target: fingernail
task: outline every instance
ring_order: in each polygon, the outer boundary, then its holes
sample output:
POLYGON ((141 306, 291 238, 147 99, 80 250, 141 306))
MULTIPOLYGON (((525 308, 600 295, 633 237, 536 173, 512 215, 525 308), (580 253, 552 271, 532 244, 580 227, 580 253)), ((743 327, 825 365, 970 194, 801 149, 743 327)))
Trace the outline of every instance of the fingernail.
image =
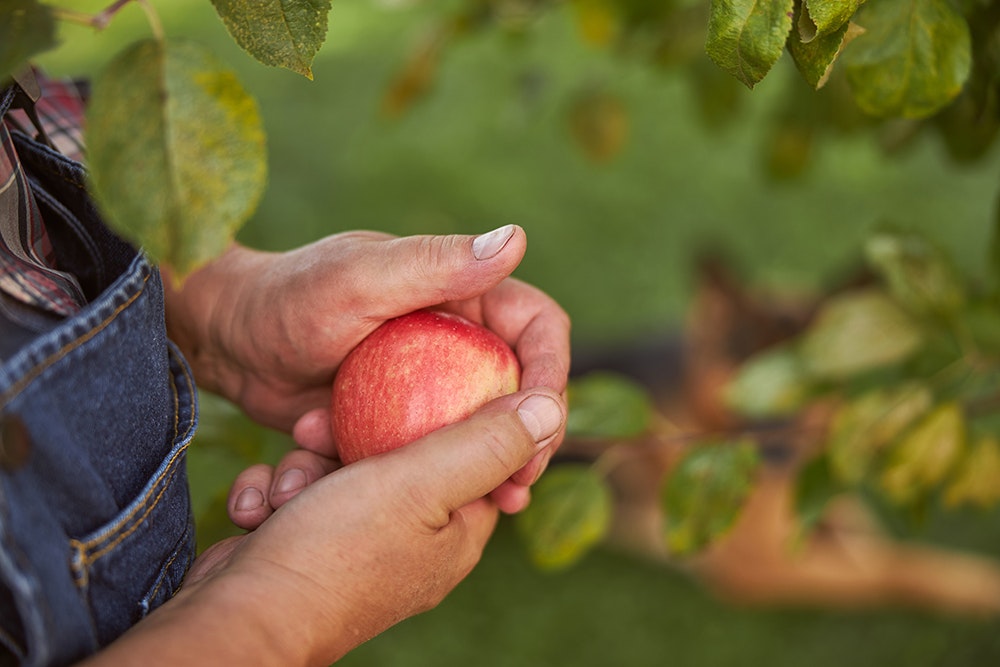
POLYGON ((262 506, 264 502, 264 495, 257 489, 252 487, 248 487, 241 492, 238 496, 235 503, 235 509, 238 511, 247 511, 256 509, 262 506))
POLYGON ((515 228, 513 224, 509 224, 492 231, 481 235, 474 239, 472 246, 473 252, 477 260, 484 260, 489 259, 497 255, 503 248, 508 241, 514 234, 515 228))
POLYGON ((562 411, 555 400, 545 395, 534 395, 525 399, 518 407, 517 411, 522 422, 536 442, 541 442, 556 433, 562 422, 562 411))
POLYGON ((284 493, 296 490, 305 486, 307 481, 305 473, 299 469, 289 469, 281 475, 274 490, 279 493, 284 493))

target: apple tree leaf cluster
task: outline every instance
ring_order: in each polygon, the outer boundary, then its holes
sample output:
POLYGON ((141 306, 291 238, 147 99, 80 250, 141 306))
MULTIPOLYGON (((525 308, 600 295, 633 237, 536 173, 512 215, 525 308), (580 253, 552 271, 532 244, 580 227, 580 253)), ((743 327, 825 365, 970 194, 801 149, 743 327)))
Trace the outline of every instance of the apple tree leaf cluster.
MULTIPOLYGON (((820 140, 829 133, 876 132, 884 145, 909 140, 925 131, 942 136, 955 160, 976 160, 991 146, 1000 126, 1000 48, 1000 6, 985 0, 574 0, 568 3, 546 0, 525 3, 518 0, 466 0, 441 8, 433 38, 417 45, 386 90, 387 107, 397 116, 434 89, 434 78, 450 48, 469 37, 492 29, 530 40, 535 22, 548 14, 567 13, 582 41, 615 57, 684 73, 705 122, 742 122, 740 86, 752 89, 765 80, 783 57, 795 65, 802 83, 775 110, 773 138, 761 156, 775 178, 795 176, 803 171, 820 140), (897 130, 901 119, 912 129, 901 137, 897 130)), ((626 95, 614 81, 586 78, 564 104, 568 135, 588 158, 599 163, 608 162, 627 148, 632 122, 626 95)))
MULTIPOLYGON (((171 265, 179 278, 223 252, 258 205, 267 183, 266 137, 254 98, 244 88, 232 72, 202 45, 167 38, 151 4, 143 3, 149 16, 152 36, 140 39, 122 49, 93 81, 93 93, 87 116, 86 136, 91 190, 112 228, 141 247, 154 261, 171 265)), ((235 41, 258 61, 312 78, 311 63, 326 37, 329 0, 212 0, 220 18, 235 41)), ((35 0, 16 0, 0 4, 0 82, 18 74, 37 55, 58 46, 56 25, 60 20, 81 23, 98 29, 107 25, 127 2, 110 3, 105 11, 92 15, 82 14, 69 4, 43 4, 35 0)))
POLYGON ((568 394, 571 407, 567 427, 569 439, 600 444, 600 454, 592 459, 558 462, 535 484, 531 505, 513 520, 532 560, 547 571, 569 567, 606 539, 613 526, 615 494, 611 477, 621 462, 664 437, 678 460, 663 476, 658 507, 664 549, 676 557, 694 555, 726 535, 738 519, 755 480, 760 461, 757 445, 748 440, 728 441, 674 438, 667 434, 672 428, 651 399, 646 389, 626 376, 608 371, 594 371, 571 381, 568 394))
POLYGON ((1000 503, 1000 444, 997 437, 997 408, 1000 404, 1000 283, 994 278, 986 285, 963 277, 947 253, 925 236, 911 231, 886 229, 870 237, 864 250, 873 278, 868 285, 845 290, 825 301, 801 335, 750 358, 727 388, 727 400, 737 411, 760 418, 786 418, 809 405, 823 405, 831 416, 818 453, 805 466, 798 480, 799 512, 807 525, 817 518, 824 503, 838 493, 851 492, 874 500, 877 510, 895 515, 892 523, 919 531, 921 519, 930 509, 991 508, 1000 503))

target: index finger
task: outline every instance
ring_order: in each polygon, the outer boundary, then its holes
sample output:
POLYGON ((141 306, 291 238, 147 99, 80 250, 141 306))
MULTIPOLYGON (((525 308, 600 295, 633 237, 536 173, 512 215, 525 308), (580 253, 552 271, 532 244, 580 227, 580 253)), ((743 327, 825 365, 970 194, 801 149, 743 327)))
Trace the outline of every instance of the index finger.
POLYGON ((557 302, 540 289, 516 279, 509 278, 483 296, 482 315, 484 323, 513 346, 522 366, 521 389, 548 387, 559 393, 565 391, 570 365, 570 318, 557 302))

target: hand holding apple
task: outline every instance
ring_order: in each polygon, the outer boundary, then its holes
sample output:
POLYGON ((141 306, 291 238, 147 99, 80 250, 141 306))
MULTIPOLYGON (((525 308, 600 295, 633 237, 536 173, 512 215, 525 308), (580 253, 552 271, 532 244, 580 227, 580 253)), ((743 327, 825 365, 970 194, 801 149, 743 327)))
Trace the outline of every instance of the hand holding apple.
POLYGON ((420 310, 388 321, 367 337, 346 357, 335 378, 332 393, 332 435, 342 461, 348 463, 410 443, 439 428, 466 418, 490 400, 517 391, 520 379, 520 366, 514 353, 505 342, 490 330, 454 314, 435 310, 420 310))
MULTIPOLYGON (((526 251, 527 239, 522 228, 511 225, 477 236, 417 236, 400 238, 375 232, 344 232, 288 252, 266 253, 235 245, 222 257, 191 275, 180 286, 164 266, 169 333, 190 363, 201 388, 228 397, 258 423, 291 433, 299 446, 273 467, 260 464, 248 468, 234 483, 228 506, 233 522, 252 531, 290 498, 337 467, 331 424, 331 390, 336 372, 346 355, 385 320, 423 308, 438 307, 483 324, 514 348, 521 366, 521 390, 544 388, 564 392, 570 363, 570 318, 548 294, 511 276, 526 251)), ((516 512, 527 504, 530 488, 561 441, 561 435, 490 495, 502 512, 516 512)))

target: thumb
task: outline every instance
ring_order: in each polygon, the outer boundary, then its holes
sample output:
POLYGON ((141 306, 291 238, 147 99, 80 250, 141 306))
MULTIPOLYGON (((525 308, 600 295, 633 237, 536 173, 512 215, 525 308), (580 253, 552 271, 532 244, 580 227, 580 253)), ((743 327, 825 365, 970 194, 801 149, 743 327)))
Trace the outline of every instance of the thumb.
POLYGON ((447 525, 452 512, 489 494, 529 461, 561 432, 566 420, 566 406, 558 394, 548 389, 534 389, 529 392, 520 392, 494 400, 470 418, 434 432, 412 443, 382 456, 393 460, 399 479, 394 480, 405 493, 400 494, 406 503, 423 504, 426 519, 438 528, 447 525))
POLYGON ((414 236, 396 238, 384 244, 381 253, 371 259, 377 263, 371 275, 381 276, 369 284, 373 302, 381 302, 387 310, 383 315, 390 316, 451 301, 467 299, 478 296, 493 288, 512 273, 524 256, 527 242, 523 229, 516 225, 507 225, 478 236, 462 235, 414 236))

